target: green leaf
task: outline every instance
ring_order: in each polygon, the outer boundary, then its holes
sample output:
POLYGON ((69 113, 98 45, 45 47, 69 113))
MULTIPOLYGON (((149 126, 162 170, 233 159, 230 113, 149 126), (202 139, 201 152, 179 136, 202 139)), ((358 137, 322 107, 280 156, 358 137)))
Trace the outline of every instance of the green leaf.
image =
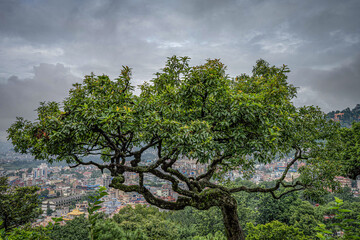
POLYGON ((95 206, 90 210, 93 212, 94 212, 101 208, 101 206, 95 206))
POLYGON ((342 212, 347 212, 348 213, 353 211, 346 209, 340 209, 337 211, 342 212))

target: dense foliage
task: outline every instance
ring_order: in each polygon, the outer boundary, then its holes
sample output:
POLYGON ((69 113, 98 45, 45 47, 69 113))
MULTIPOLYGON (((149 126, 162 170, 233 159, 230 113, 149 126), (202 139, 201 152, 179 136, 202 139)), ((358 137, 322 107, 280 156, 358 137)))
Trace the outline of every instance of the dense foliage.
POLYGON ((343 169, 345 175, 355 180, 360 174, 360 122, 354 122, 350 128, 342 128, 338 130, 337 138, 331 139, 333 140, 329 142, 327 151, 330 153, 331 158, 338 161, 343 169))
POLYGON ((338 111, 332 111, 327 114, 327 118, 331 118, 339 122, 341 122, 340 123, 342 127, 350 127, 353 123, 354 122, 359 122, 360 120, 360 104, 357 104, 354 109, 347 108, 341 111, 337 110, 338 111), (334 116, 337 115, 336 117, 334 116))
POLYGON ((78 217, 73 220, 69 221, 63 226, 59 225, 55 225, 51 231, 49 231, 48 236, 50 239, 57 240, 82 240, 89 239, 89 221, 83 216, 79 216, 81 217, 78 217))
POLYGON ((285 224, 278 221, 273 221, 263 225, 257 225, 256 227, 251 223, 247 224, 248 234, 247 239, 252 240, 260 240, 258 239, 265 240, 304 240, 309 239, 309 236, 305 236, 299 229, 292 226, 289 226, 285 224))
POLYGON ((28 223, 35 219, 41 214, 40 201, 36 192, 41 188, 35 187, 12 187, 9 185, 6 177, 0 177, 0 228, 4 228, 6 232, 21 225, 28 223))
POLYGON ((19 118, 8 130, 9 136, 17 151, 34 155, 36 159, 45 160, 49 162, 65 161, 75 167, 81 165, 96 165, 100 170, 108 169, 113 177, 111 186, 126 192, 138 192, 151 204, 164 209, 180 210, 190 206, 200 210, 207 210, 216 207, 221 211, 227 239, 245 239, 244 231, 240 225, 235 194, 239 192, 260 193, 270 193, 275 199, 292 192, 306 189, 308 195, 318 196, 325 192, 325 187, 334 188, 333 178, 339 168, 328 160, 324 147, 326 140, 332 137, 336 126, 327 120, 322 112, 316 107, 306 107, 296 108, 291 101, 296 95, 296 88, 287 82, 288 68, 271 66, 264 60, 257 61, 251 76, 244 74, 231 79, 226 73, 226 67, 218 60, 207 60, 205 64, 191 67, 187 57, 179 58, 174 56, 168 59, 166 65, 150 83, 144 83, 141 87, 141 95, 135 96, 131 82, 131 71, 129 67, 124 67, 119 77, 112 82, 108 76, 86 76, 82 84, 75 84, 68 97, 61 104, 54 102, 42 103, 37 110, 38 117, 36 121, 32 122, 19 118), (241 170, 245 175, 250 175, 258 163, 269 163, 286 156, 293 156, 282 176, 269 186, 225 186, 214 181, 230 170, 241 170), (147 173, 170 183, 173 191, 179 195, 176 201, 166 201, 156 196, 146 188, 147 173), (176 162, 183 158, 196 160, 197 164, 207 164, 205 173, 195 177, 189 177, 176 169, 176 162), (308 164, 301 169, 301 177, 287 184, 284 179, 290 167, 299 160, 308 164), (148 164, 143 154, 147 149, 154 149, 157 153, 157 159, 148 164), (124 172, 137 173, 139 183, 129 185, 125 178, 124 172), (86 156, 99 155, 104 162, 87 161, 86 156))

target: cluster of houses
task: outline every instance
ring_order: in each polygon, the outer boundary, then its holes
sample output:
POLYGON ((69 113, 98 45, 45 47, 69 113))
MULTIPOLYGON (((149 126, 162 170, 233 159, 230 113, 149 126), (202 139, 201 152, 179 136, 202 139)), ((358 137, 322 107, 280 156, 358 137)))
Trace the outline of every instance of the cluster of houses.
MULTIPOLYGON (((43 218, 38 221, 37 225, 46 225, 50 221, 52 217, 62 217, 65 221, 70 220, 77 216, 82 215, 87 216, 88 200, 88 195, 92 194, 100 186, 106 186, 109 194, 102 199, 104 202, 100 211, 108 215, 116 214, 123 206, 138 204, 147 204, 143 196, 134 192, 130 193, 126 193, 109 187, 112 177, 107 173, 102 174, 99 170, 92 166, 82 166, 72 169, 66 166, 52 166, 42 163, 38 167, 31 170, 27 169, 14 170, 13 174, 10 174, 9 180, 10 184, 17 186, 29 186, 38 185, 41 189, 39 192, 43 200, 42 204, 43 218)), ((235 170, 228 173, 224 176, 229 180, 248 177, 248 179, 256 183, 278 179, 284 172, 288 163, 292 159, 284 159, 274 163, 263 165, 257 165, 255 170, 250 176, 246 176, 239 170, 235 170)), ((145 178, 145 187, 149 189, 156 197, 169 201, 175 201, 178 196, 171 188, 171 184, 148 174, 145 178)), ((187 159, 181 159, 174 167, 180 172, 189 177, 204 174, 208 166, 199 164, 194 161, 187 159)), ((360 181, 354 183, 349 179, 338 176, 338 180, 342 186, 347 186, 351 188, 355 196, 359 196, 359 191, 360 181)), ((285 179, 287 181, 292 181, 299 176, 298 169, 305 163, 303 163, 293 166, 289 169, 285 179)), ((135 173, 124 173, 127 184, 136 184, 139 176, 135 173)))

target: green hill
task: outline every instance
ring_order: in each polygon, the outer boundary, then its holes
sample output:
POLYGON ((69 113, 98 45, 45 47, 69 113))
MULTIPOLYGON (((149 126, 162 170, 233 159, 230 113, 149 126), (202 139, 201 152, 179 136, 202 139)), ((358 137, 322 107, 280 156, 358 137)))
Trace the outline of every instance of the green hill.
POLYGON ((332 111, 327 114, 327 116, 335 121, 341 122, 340 123, 342 127, 350 127, 353 122, 359 122, 360 120, 360 104, 357 104, 352 110, 349 108, 347 108, 341 111, 337 110, 338 111, 332 111))

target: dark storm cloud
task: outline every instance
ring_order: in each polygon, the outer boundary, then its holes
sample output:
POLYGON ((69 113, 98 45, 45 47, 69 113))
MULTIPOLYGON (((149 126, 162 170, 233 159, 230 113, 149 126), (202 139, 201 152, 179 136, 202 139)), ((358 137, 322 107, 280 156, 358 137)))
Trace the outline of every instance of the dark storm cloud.
POLYGON ((332 69, 326 70, 300 69, 294 73, 295 84, 300 86, 299 98, 297 100, 299 104, 308 105, 312 104, 315 102, 319 102, 323 108, 324 111, 341 110, 347 107, 353 108, 358 103, 360 103, 360 55, 359 55, 349 63, 332 69))
POLYGON ((227 65, 231 76, 250 71, 257 59, 262 58, 276 65, 287 64, 293 72, 288 80, 301 87, 297 103, 302 103, 319 105, 325 109, 333 109, 331 104, 342 103, 334 106, 356 105, 358 99, 352 92, 347 95, 346 99, 336 94, 354 90, 338 83, 335 78, 327 77, 341 73, 341 79, 354 79, 357 75, 341 70, 356 63, 355 57, 360 53, 360 1, 354 0, 293 1, 231 0, 218 1, 214 0, 153 1, 139 0, 117 1, 113 0, 69 0, 55 1, 30 0, 16 1, 0 1, 0 82, 5 82, 14 74, 21 79, 33 78, 32 67, 44 63, 54 64, 61 63, 70 68, 73 74, 80 77, 93 71, 98 75, 105 73, 113 77, 118 75, 123 64, 133 68, 134 84, 138 84, 153 77, 153 73, 163 67, 166 58, 173 55, 190 56, 193 64, 199 64, 208 58, 220 58, 227 65), (335 88, 328 82, 328 86, 321 88, 326 79, 333 79, 335 88))
POLYGON ((41 64, 34 68, 34 75, 32 78, 24 79, 20 79, 15 76, 11 76, 6 83, 0 83, 0 106, 1 114, 0 129, 1 135, 0 133, 1 140, 5 140, 5 131, 15 120, 18 115, 27 119, 34 120, 35 116, 35 111, 41 101, 54 101, 61 102, 67 94, 73 83, 74 83, 80 80, 70 73, 69 69, 60 64, 55 65, 49 64, 41 64))

